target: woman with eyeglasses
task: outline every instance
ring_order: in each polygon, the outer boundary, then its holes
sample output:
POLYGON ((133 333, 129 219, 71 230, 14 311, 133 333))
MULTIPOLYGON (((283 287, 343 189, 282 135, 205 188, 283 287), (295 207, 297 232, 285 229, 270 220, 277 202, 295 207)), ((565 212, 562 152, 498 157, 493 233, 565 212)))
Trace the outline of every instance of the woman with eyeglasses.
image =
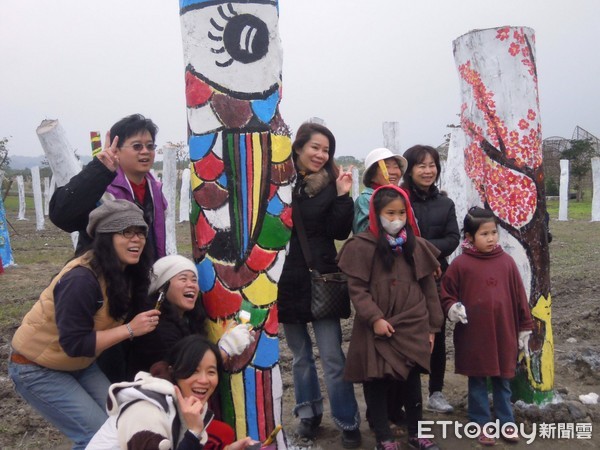
POLYGON ((139 311, 148 291, 151 262, 146 239, 148 227, 144 219, 142 210, 133 203, 123 200, 107 200, 90 214, 87 232, 93 238, 92 249, 68 262, 54 278, 24 318, 13 338, 8 371, 18 393, 45 418, 72 440, 74 449, 85 448, 88 442, 107 418, 104 406, 110 382, 94 361, 105 350, 117 344, 151 332, 156 328, 160 312, 154 309, 133 316, 132 311, 139 311))
POLYGON ((162 186, 150 172, 153 166, 155 156, 157 127, 152 121, 139 114, 133 114, 122 119, 113 125, 106 136, 103 150, 78 174, 73 177, 65 186, 56 189, 50 201, 49 217, 56 226, 68 232, 80 231, 76 252, 78 256, 90 247, 91 237, 85 233, 90 212, 97 206, 105 192, 112 194, 115 198, 129 201, 138 205, 144 211, 144 219, 148 226, 147 247, 152 253, 153 261, 166 255, 165 242, 165 213, 167 202, 162 192, 162 186))

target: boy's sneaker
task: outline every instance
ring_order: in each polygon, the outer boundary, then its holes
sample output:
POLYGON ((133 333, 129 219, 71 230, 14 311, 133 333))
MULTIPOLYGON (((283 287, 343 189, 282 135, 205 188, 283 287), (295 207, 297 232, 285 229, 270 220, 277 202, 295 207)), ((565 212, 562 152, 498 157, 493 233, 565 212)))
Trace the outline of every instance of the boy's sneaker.
POLYGON ((395 441, 390 440, 388 441, 378 441, 375 447, 375 450, 401 450, 401 448, 400 443, 395 442, 395 441))
POLYGON ((311 418, 305 418, 301 419, 296 429, 296 433, 299 437, 303 439, 314 440, 317 434, 317 431, 322 419, 322 415, 318 415, 311 418))
POLYGON ((415 449, 422 450, 440 450, 438 446, 431 440, 426 438, 410 437, 408 441, 409 446, 415 449))
POLYGON ((352 449, 360 447, 362 441, 361 434, 360 430, 358 428, 354 430, 343 430, 341 439, 343 448, 348 449, 352 449))
POLYGON ((426 408, 429 411, 444 413, 452 413, 455 409, 448 403, 441 391, 436 391, 431 394, 429 398, 427 403, 426 408))

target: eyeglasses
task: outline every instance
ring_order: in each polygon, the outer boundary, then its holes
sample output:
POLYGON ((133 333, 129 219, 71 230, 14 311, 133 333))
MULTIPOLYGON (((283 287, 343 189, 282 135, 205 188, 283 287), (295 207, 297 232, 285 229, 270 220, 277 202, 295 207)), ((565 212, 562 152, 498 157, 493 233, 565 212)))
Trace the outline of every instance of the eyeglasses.
POLYGON ((147 231, 145 230, 135 229, 129 228, 118 232, 117 233, 121 235, 125 238, 127 239, 131 239, 135 236, 136 236, 140 239, 146 239, 147 237, 147 231))
POLYGON ((157 147, 157 145, 153 143, 141 144, 143 143, 132 143, 134 144, 127 145, 123 145, 123 147, 131 147, 133 150, 138 152, 143 150, 144 146, 148 151, 155 151, 157 147))

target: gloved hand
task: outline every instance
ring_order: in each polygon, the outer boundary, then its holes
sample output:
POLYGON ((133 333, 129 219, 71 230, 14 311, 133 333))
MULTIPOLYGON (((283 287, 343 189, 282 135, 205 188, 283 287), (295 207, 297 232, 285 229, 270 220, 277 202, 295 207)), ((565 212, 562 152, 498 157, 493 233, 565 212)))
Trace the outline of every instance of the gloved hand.
POLYGON ((467 317, 466 310, 464 306, 461 302, 456 302, 458 303, 453 304, 448 311, 448 318, 451 322, 455 323, 460 321, 461 323, 466 324, 468 323, 467 317))
POLYGON ((254 337, 250 331, 251 326, 248 324, 239 324, 224 333, 218 343, 218 347, 230 357, 239 355, 255 340, 254 337))
POLYGON ((528 345, 530 337, 533 331, 529 330, 525 330, 527 331, 520 331, 518 337, 518 349, 523 351, 526 355, 529 355, 529 347, 528 345))

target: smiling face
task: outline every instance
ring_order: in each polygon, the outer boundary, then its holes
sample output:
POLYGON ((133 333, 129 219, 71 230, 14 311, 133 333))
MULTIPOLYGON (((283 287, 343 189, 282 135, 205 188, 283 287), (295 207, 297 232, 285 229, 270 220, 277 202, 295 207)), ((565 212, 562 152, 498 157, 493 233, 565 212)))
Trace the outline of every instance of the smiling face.
POLYGON ((184 398, 193 396, 205 403, 207 402, 215 390, 219 380, 218 373, 217 360, 215 354, 209 350, 204 355, 193 374, 187 378, 177 380, 177 384, 184 398))
POLYGON ((435 183, 437 176, 437 169, 434 158, 428 153, 422 161, 414 165, 411 171, 411 177, 415 185, 420 189, 427 192, 431 186, 435 183))
POLYGON ((497 227, 495 221, 489 221, 481 224, 474 237, 467 233, 467 237, 472 244, 482 253, 489 253, 495 249, 499 239, 497 227))
POLYGON ((187 270, 178 273, 169 280, 169 287, 166 294, 167 300, 181 313, 192 310, 196 303, 199 291, 198 280, 194 272, 187 270))
POLYGON ((387 169, 388 174, 389 178, 389 184, 385 177, 378 162, 375 174, 371 181, 381 186, 388 184, 398 186, 402 176, 402 172, 399 165, 397 160, 394 158, 388 158, 383 161, 387 169))
POLYGON ((119 164, 128 179, 137 184, 141 183, 144 177, 151 169, 153 165, 155 157, 155 151, 147 148, 150 145, 155 144, 149 131, 145 130, 128 138, 123 143, 119 142, 119 164), (142 150, 135 150, 132 146, 136 144, 143 144, 142 150))
POLYGON ((298 156, 296 162, 299 169, 311 173, 317 172, 323 168, 329 159, 329 141, 327 137, 320 133, 313 133, 305 145, 298 150, 297 151, 298 156))
POLYGON ((117 257, 123 268, 128 265, 132 265, 138 263, 145 245, 146 244, 145 231, 142 227, 129 227, 126 231, 135 231, 131 237, 126 237, 122 234, 118 233, 113 233, 113 244, 117 257))

